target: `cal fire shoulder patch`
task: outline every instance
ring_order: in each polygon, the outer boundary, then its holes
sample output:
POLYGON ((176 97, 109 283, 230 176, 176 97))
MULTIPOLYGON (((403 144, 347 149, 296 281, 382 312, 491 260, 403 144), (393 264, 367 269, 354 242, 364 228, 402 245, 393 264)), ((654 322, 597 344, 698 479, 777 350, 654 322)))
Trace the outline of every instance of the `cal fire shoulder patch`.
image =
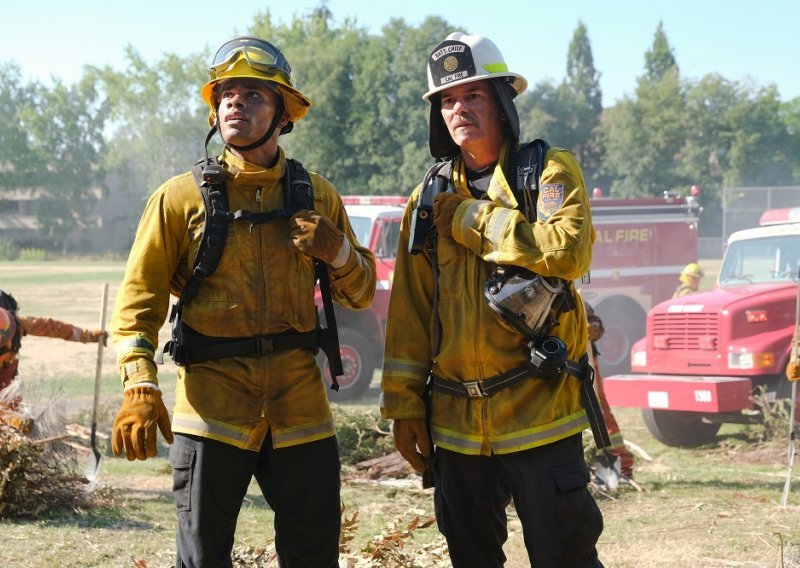
POLYGON ((563 204, 565 196, 565 186, 562 184, 545 184, 540 187, 537 203, 537 216, 540 221, 547 221, 563 204))

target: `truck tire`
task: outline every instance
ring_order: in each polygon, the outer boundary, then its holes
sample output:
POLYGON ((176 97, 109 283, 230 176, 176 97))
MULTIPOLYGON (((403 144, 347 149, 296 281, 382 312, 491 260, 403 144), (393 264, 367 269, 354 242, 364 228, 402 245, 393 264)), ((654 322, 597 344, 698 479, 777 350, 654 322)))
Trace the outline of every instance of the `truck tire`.
POLYGON ((630 353, 632 345, 645 334, 644 322, 638 321, 626 312, 617 309, 606 311, 599 310, 605 331, 602 338, 596 343, 599 350, 601 367, 604 376, 608 376, 630 372, 630 353))
POLYGON ((659 441, 668 446, 675 447, 694 447, 714 442, 716 435, 722 424, 702 422, 703 414, 694 412, 659 410, 644 408, 642 412, 642 418, 649 432, 659 441))
MULTIPOLYGON (((343 376, 337 377, 340 387, 338 392, 328 388, 328 397, 330 401, 337 402, 356 399, 363 394, 370 384, 377 364, 376 349, 368 339, 360 332, 351 328, 341 328, 339 332, 340 353, 342 358, 343 376)), ((320 352, 318 359, 327 385, 331 385, 331 377, 327 358, 320 352)))

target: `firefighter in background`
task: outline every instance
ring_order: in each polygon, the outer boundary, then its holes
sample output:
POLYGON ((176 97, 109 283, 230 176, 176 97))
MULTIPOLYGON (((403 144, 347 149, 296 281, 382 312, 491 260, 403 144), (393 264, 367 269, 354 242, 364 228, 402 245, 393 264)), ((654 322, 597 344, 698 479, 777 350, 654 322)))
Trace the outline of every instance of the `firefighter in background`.
POLYGON ((800 360, 795 359, 795 355, 800 349, 800 328, 795 330, 794 339, 797 344, 793 346, 791 352, 792 354, 786 368, 786 376, 791 381, 796 381, 800 380, 800 360))
POLYGON ((620 469, 621 481, 628 481, 633 479, 634 458, 624 445, 624 440, 617 422, 607 401, 604 390, 602 376, 599 366, 598 353, 596 342, 604 335, 604 328, 602 320, 597 316, 589 303, 585 303, 587 315, 587 332, 593 356, 593 364, 595 371, 595 382, 604 418, 612 444, 608 449, 612 455, 617 456, 620 461, 620 469))
POLYGON ((542 276, 562 279, 574 307, 557 315, 558 323, 549 334, 562 343, 570 361, 585 360, 587 340, 585 309, 571 282, 588 272, 595 235, 583 176, 575 158, 567 150, 552 148, 544 155, 537 216, 528 217, 534 203, 521 203, 512 191, 517 171, 507 169, 515 161, 519 136, 519 119, 513 99, 527 88, 525 77, 509 71, 499 50, 488 38, 453 32, 428 55, 428 92, 422 97, 430 103, 430 154, 451 166, 445 181, 417 186, 410 198, 403 217, 387 322, 381 398, 381 415, 392 420, 396 448, 418 473, 434 466, 436 522, 446 539, 454 568, 504 566, 503 544, 508 538, 506 508, 511 494, 522 527, 529 559, 538 568, 601 567, 595 544, 602 530, 602 515, 587 487, 590 477, 583 455, 581 432, 589 425, 580 397, 584 383, 559 371, 542 379, 525 364, 532 357, 522 334, 497 314, 484 297, 485 285, 498 264, 517 266, 542 276), (430 217, 414 211, 421 192, 444 183, 448 189, 433 197, 433 222, 438 233, 416 255, 409 251, 412 224, 430 217), (428 424, 426 420, 426 385, 430 376, 433 383, 428 424))
POLYGON ((333 419, 324 379, 314 356, 321 337, 314 298, 316 258, 323 262, 329 276, 332 299, 345 308, 362 309, 369 305, 375 292, 375 261, 371 252, 357 243, 338 192, 328 180, 289 161, 278 141, 305 115, 312 102, 294 86, 290 66, 283 53, 267 40, 241 36, 223 44, 214 56, 201 96, 210 109, 211 137, 217 130, 225 145, 218 161, 206 160, 203 177, 228 195, 228 213, 213 216, 242 219, 230 224, 218 266, 200 283, 196 296, 175 313, 169 352, 179 366, 172 425, 159 388, 155 356, 159 330, 166 319, 171 294, 180 297, 202 265, 201 237, 205 223, 216 224, 205 208, 195 177, 189 172, 170 179, 152 194, 142 215, 112 318, 112 332, 124 390, 123 402, 112 428, 113 453, 142 461, 157 454, 157 426, 168 443, 177 516, 176 567, 230 566, 237 519, 249 485, 254 477, 274 514, 275 542, 280 566, 337 567, 340 529, 340 463, 333 419), (313 187, 314 210, 302 209, 289 216, 292 197, 302 189, 307 197, 313 187))
POLYGON ((679 275, 679 279, 681 283, 674 292, 673 299, 692 294, 698 291, 701 278, 705 275, 698 263, 693 262, 686 265, 679 275))
POLYGON ((9 294, 0 290, 0 390, 6 388, 14 379, 18 372, 19 354, 22 338, 27 335, 58 338, 70 341, 85 343, 96 343, 100 341, 106 344, 108 335, 106 331, 86 329, 56 319, 21 315, 16 300, 9 294))

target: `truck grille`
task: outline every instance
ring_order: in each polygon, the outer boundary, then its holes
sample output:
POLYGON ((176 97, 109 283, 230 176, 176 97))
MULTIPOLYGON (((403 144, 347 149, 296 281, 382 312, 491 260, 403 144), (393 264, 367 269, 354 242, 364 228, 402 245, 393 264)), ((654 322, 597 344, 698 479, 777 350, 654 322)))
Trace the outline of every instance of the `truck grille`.
POLYGON ((716 348, 719 329, 718 313, 668 313, 666 314, 654 314, 653 320, 653 337, 659 336, 666 339, 667 349, 687 351, 698 350, 706 351, 716 348))

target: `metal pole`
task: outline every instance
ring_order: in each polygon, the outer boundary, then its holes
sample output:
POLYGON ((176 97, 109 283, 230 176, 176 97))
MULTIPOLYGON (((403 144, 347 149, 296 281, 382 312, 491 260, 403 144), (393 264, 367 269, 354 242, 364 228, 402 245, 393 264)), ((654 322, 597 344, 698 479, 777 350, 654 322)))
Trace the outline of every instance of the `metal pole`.
MULTIPOLYGON (((797 382, 793 380, 791 391, 791 405, 789 417, 789 435, 788 458, 788 467, 785 482, 781 499, 781 506, 786 508, 791 487, 791 481, 793 464, 795 453, 795 412, 797 401, 797 382)), ((800 338, 799 336, 800 322, 800 268, 797 277, 798 290, 797 295, 796 309, 795 328, 792 340, 792 351, 791 360, 797 362, 800 338)))

